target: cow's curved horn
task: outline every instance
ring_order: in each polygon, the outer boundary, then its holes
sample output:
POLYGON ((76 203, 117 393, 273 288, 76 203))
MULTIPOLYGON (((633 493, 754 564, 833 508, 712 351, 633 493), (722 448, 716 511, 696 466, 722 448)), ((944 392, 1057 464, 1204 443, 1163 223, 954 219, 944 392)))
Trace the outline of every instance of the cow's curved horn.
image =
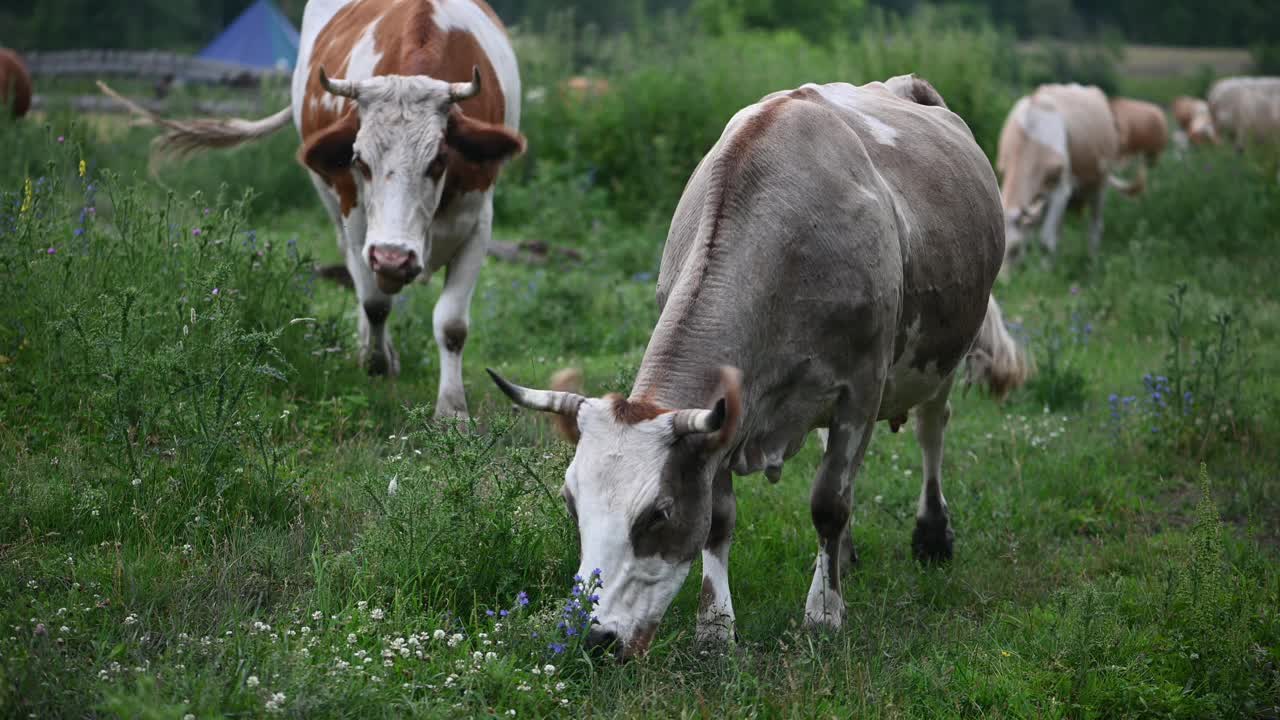
POLYGON ((476 96, 481 92, 482 86, 480 70, 478 66, 473 66, 473 78, 470 82, 454 83, 450 83, 450 97, 453 102, 458 102, 472 98, 476 96))
POLYGON ((338 79, 330 79, 322 65, 318 70, 318 78, 322 88, 331 94, 352 99, 358 99, 358 90, 354 81, 338 79))
POLYGON ((718 431, 722 426, 726 412, 725 402, 722 398, 717 403, 714 409, 689 409, 677 411, 674 415, 672 420, 674 433, 679 436, 695 433, 709 433, 718 431))
POLYGON ((569 416, 576 416, 580 405, 586 399, 581 395, 569 392, 540 390, 525 388, 511 383, 489 368, 485 369, 498 387, 515 403, 525 408, 569 416))

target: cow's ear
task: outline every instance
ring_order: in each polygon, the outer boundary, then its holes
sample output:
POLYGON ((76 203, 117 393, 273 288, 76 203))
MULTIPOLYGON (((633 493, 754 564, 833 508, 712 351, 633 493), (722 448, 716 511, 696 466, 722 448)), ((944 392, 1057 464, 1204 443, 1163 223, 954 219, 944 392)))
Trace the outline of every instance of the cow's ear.
POLYGON ((520 154, 525 150, 526 142, 524 136, 500 124, 489 123, 471 118, 455 107, 450 111, 446 133, 446 143, 468 161, 474 163, 501 162, 520 154))
POLYGON ((299 150, 299 159, 302 164, 323 176, 328 177, 348 169, 352 162, 354 152, 353 148, 359 126, 354 112, 348 112, 340 120, 309 139, 299 150))

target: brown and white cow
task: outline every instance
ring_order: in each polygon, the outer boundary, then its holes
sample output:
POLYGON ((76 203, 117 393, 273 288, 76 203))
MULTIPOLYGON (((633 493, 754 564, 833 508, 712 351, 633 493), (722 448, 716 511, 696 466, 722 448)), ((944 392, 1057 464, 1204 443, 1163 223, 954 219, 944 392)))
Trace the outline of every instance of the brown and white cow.
POLYGON ((1186 142, 1194 145, 1215 144, 1219 142, 1208 103, 1204 99, 1180 96, 1174 99, 1172 107, 1172 113, 1186 142))
POLYGON ((1230 139, 1236 147, 1242 149, 1249 144, 1270 143, 1280 143, 1280 77, 1233 77, 1218 81, 1210 89, 1208 100, 1214 124, 1223 137, 1230 139))
POLYGON ((1119 140, 1107 97, 1097 86, 1065 85, 1042 85, 1031 94, 1018 100, 1005 121, 999 140, 997 167, 1002 176, 1001 199, 1006 219, 1006 273, 1025 253, 1025 233, 1039 226, 1041 242, 1050 253, 1055 252, 1065 211, 1073 198, 1092 207, 1092 220, 1089 232, 1089 248, 1094 255, 1099 249, 1103 227, 1103 207, 1109 182, 1127 188, 1109 175, 1119 156, 1119 140))
POLYGON ((17 53, 6 48, 0 48, 0 110, 7 110, 12 118, 21 118, 30 110, 32 97, 32 86, 31 79, 25 64, 17 53))
POLYGON ((305 9, 290 106, 262 121, 216 120, 178 122, 152 117, 171 130, 161 141, 160 151, 232 146, 270 134, 293 121, 303 140, 298 154, 337 227, 338 239, 362 309, 359 319, 362 360, 371 374, 397 375, 400 365, 387 328, 392 296, 424 272, 447 268, 444 287, 433 313, 434 332, 442 361, 436 416, 466 417, 467 408, 462 380, 461 354, 468 333, 470 302, 491 235, 493 188, 502 163, 523 150, 526 141, 518 132, 521 91, 516 58, 501 21, 482 0, 310 0, 305 9))
POLYGON ((1109 102, 1119 142, 1119 159, 1121 163, 1134 162, 1138 164, 1137 179, 1130 189, 1130 194, 1139 194, 1145 189, 1148 169, 1154 166, 1168 143, 1168 127, 1163 108, 1150 102, 1113 96, 1109 102))
POLYGON ((732 638, 734 617, 727 566, 736 514, 732 476, 763 472, 777 481, 784 462, 802 447, 810 430, 819 428, 825 449, 809 504, 820 547, 803 617, 809 626, 840 627, 846 614, 839 579, 854 557, 849 531, 853 482, 878 420, 901 421, 914 408, 924 470, 912 548, 921 559, 949 558, 953 540, 940 476, 949 391, 961 362, 979 342, 1003 347, 983 347, 987 374, 1009 384, 1026 370, 989 294, 1003 258, 1003 219, 995 175, 966 125, 924 80, 907 75, 858 87, 836 82, 776 93, 737 113, 692 175, 673 217, 661 265, 657 294, 661 312, 630 394, 590 398, 569 391, 524 389, 493 375, 500 388, 521 406, 555 413, 577 446, 562 492, 579 530, 582 578, 600 568, 603 583, 587 643, 599 648, 617 644, 622 657, 643 652, 699 553, 703 576, 697 636, 709 642, 732 638))

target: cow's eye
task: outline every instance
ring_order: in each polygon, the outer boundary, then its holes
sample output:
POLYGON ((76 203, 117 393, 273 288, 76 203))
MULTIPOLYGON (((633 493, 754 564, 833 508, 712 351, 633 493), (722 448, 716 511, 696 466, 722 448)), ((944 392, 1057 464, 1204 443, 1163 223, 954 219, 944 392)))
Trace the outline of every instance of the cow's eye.
POLYGON ((425 173, 426 177, 437 180, 443 175, 447 165, 447 159, 443 153, 439 153, 432 161, 429 165, 425 173))
POLYGON ((660 527, 669 520, 671 513, 671 502, 661 501, 651 508, 644 517, 643 526, 647 531, 651 531, 660 527))

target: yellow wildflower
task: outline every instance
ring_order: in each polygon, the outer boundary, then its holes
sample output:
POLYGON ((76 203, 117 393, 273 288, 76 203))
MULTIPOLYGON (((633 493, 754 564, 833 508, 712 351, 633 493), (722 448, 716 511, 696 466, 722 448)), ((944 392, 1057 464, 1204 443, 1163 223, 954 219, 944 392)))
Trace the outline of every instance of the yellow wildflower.
POLYGON ((30 211, 33 203, 33 187, 31 179, 29 177, 25 179, 23 201, 20 210, 20 214, 25 214, 30 211))
POLYGON ((84 178, 86 174, 86 161, 82 158, 79 162, 79 177, 84 178))
POLYGON ((1011 653, 1005 650, 1001 650, 1001 655, 1004 657, 1010 657, 1011 653))

